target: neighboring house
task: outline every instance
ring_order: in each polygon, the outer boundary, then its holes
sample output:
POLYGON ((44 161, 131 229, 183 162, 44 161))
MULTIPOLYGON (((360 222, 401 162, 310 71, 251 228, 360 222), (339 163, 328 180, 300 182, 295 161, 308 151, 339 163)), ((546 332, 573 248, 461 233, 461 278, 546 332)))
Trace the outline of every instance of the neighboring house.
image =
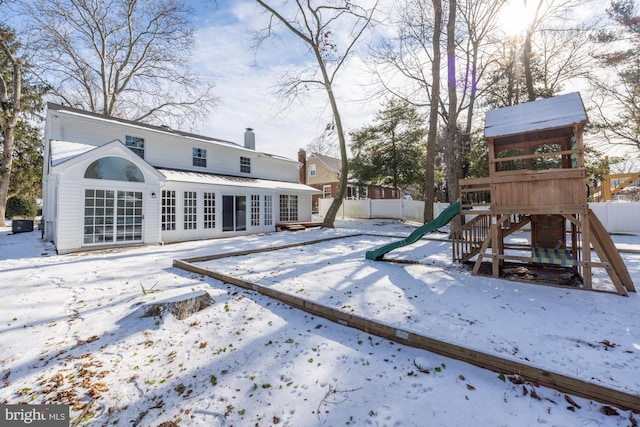
POLYGON ((251 129, 246 129, 244 146, 229 142, 146 124, 101 115, 50 103, 48 107, 44 137, 43 204, 44 238, 54 242, 59 253, 144 244, 154 244, 242 235, 275 231, 277 222, 309 221, 311 217, 311 196, 318 191, 299 183, 299 163, 294 160, 255 151, 255 135, 251 129))
MULTIPOLYGON (((300 182, 319 190, 323 193, 313 195, 312 200, 313 212, 318 212, 318 199, 323 198, 333 198, 337 194, 339 183, 341 164, 340 159, 324 155, 313 153, 307 157, 305 150, 300 149, 298 155, 298 162, 303 165, 300 171, 300 182)), ((345 198, 354 200, 359 199, 395 199, 399 198, 399 193, 396 189, 374 185, 362 185, 348 181, 345 198)))

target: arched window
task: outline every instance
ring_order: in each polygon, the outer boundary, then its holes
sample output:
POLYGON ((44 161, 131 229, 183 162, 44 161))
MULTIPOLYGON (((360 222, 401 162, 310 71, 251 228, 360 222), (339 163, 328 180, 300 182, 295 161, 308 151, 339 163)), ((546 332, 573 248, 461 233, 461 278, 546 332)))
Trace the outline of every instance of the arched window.
POLYGON ((118 157, 103 157, 90 164, 87 168, 84 175, 85 178, 134 182, 144 182, 144 176, 141 170, 133 163, 126 159, 118 157))

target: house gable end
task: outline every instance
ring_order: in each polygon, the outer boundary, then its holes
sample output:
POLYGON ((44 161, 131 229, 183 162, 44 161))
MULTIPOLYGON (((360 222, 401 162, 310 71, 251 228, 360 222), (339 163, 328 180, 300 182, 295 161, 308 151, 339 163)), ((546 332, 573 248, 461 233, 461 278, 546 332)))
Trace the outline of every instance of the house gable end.
MULTIPOLYGON (((167 179, 152 166, 134 153, 118 140, 114 140, 106 144, 83 152, 72 157, 66 159, 52 166, 52 172, 60 174, 64 173, 68 169, 82 165, 88 165, 92 162, 100 158, 113 156, 124 158, 136 165, 143 173, 147 177, 152 178, 159 182, 163 182, 167 179)), ((50 141, 54 144, 59 141, 50 141)))

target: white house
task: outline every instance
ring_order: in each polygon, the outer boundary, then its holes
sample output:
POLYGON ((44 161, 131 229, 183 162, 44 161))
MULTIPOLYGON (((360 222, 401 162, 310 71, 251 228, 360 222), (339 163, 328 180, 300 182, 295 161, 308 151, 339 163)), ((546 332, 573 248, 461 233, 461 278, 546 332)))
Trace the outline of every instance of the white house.
POLYGON ((48 103, 44 138, 43 203, 44 238, 55 243, 58 253, 133 245, 162 243, 233 236, 275 231, 277 222, 311 221, 311 197, 320 191, 299 183, 299 161, 255 151, 255 135, 251 129, 246 129, 244 146, 230 142, 173 130, 165 126, 155 126, 106 116, 48 103))

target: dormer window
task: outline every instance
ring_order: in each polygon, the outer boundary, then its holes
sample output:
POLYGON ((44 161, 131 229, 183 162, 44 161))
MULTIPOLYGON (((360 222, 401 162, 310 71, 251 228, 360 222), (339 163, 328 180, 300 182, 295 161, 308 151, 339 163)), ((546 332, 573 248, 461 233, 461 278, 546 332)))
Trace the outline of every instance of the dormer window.
POLYGON ((207 166, 206 157, 206 149, 197 148, 193 148, 192 150, 193 162, 193 166, 201 167, 205 167, 207 166))
POLYGON ((127 135, 125 137, 125 145, 135 153, 139 156, 144 159, 144 142, 145 144, 144 138, 127 135))
POLYGON ((240 172, 243 173, 251 173, 251 158, 247 157, 240 157, 240 172))

